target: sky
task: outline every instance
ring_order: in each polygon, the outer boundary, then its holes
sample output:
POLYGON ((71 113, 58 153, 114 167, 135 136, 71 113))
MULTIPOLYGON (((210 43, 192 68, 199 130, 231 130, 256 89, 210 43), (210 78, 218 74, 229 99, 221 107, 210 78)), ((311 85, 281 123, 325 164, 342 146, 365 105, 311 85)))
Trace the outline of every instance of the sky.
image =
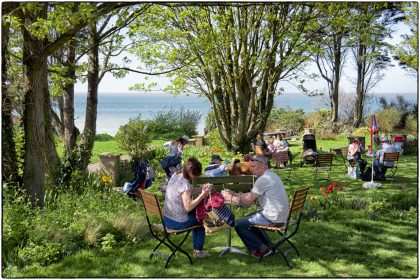
MULTIPOLYGON (((418 82, 417 77, 409 73, 398 65, 398 61, 393 60, 391 64, 395 65, 384 71, 385 76, 371 91, 371 93, 391 94, 404 93, 418 93, 418 82)), ((124 78, 120 79, 114 78, 111 74, 107 74, 101 82, 99 86, 99 92, 103 94, 120 93, 129 92, 129 87, 139 82, 145 82, 145 75, 134 73, 130 73, 124 78)), ((343 71, 344 76, 341 80, 340 91, 344 93, 351 93, 355 91, 355 85, 349 80, 356 71, 351 67, 352 63, 349 61, 343 71)), ((401 34, 409 33, 408 27, 403 24, 398 24, 394 29, 393 38, 388 41, 394 44, 401 41, 401 34)), ((318 79, 318 81, 309 81, 306 85, 308 89, 317 90, 326 92, 327 86, 323 79, 318 79)), ((169 84, 169 79, 163 76, 154 76, 147 79, 150 81, 157 81, 158 87, 154 89, 159 91, 169 84)), ((279 85, 285 88, 285 93, 298 93, 297 89, 289 83, 281 82, 279 85)), ((75 86, 75 93, 85 93, 87 90, 87 83, 78 82, 75 86)), ((307 68, 308 73, 314 72, 317 73, 317 68, 313 65, 307 68)), ((350 59, 350 52, 347 58, 350 59)))

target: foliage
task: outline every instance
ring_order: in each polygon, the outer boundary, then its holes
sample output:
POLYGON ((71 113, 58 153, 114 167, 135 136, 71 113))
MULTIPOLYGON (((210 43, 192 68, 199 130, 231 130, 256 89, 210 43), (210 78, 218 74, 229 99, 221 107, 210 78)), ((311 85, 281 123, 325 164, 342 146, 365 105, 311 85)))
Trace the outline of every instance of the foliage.
POLYGON ((110 141, 114 139, 114 137, 106 133, 102 133, 100 134, 96 134, 95 139, 95 141, 103 142, 107 141, 110 141))
POLYGON ((298 134, 302 133, 305 123, 304 113, 303 109, 292 110, 289 106, 286 108, 274 108, 271 112, 269 117, 267 121, 267 128, 265 129, 272 130, 278 130, 280 129, 292 132, 298 134))
POLYGON ((384 109, 378 113, 377 120, 379 129, 384 132, 388 134, 392 133, 398 125, 400 121, 401 117, 401 112, 396 109, 397 108, 388 108, 384 109))
POLYGON ((405 13, 406 21, 410 28, 411 34, 409 35, 405 34, 401 36, 403 39, 396 49, 396 59, 398 59, 403 67, 410 72, 418 72, 418 3, 412 2, 407 2, 403 4, 405 13))
POLYGON ((367 126, 363 126, 356 128, 352 133, 353 136, 364 136, 370 134, 370 128, 367 126))
POLYGON ((215 119, 215 115, 213 111, 209 111, 206 117, 205 122, 206 127, 208 131, 210 131, 216 129, 217 129, 217 124, 215 119))
POLYGON ((205 137, 205 141, 206 145, 208 145, 214 148, 218 148, 220 149, 225 146, 224 145, 221 140, 217 129, 213 129, 212 131, 211 129, 205 137))
POLYGON ((309 113, 305 115, 305 127, 312 128, 316 129, 315 130, 316 135, 317 139, 322 139, 327 140, 332 139, 336 139, 337 135, 337 133, 332 130, 331 119, 331 110, 325 109, 320 109, 320 110, 309 113))
POLYGON ((124 125, 120 126, 115 138, 118 143, 119 147, 124 150, 128 151, 128 153, 134 157, 138 157, 141 153, 148 145, 152 139, 152 134, 148 126, 148 122, 141 119, 141 114, 135 118, 130 119, 128 123, 124 125))
POLYGON ((383 109, 395 108, 401 115, 400 119, 397 125, 396 124, 396 128, 400 129, 404 129, 406 127, 407 123, 407 119, 409 115, 414 115, 417 119, 418 113, 417 102, 411 102, 406 99, 403 95, 397 95, 394 99, 389 102, 383 97, 382 96, 379 100, 380 105, 381 104, 383 109))
POLYGON ((167 138, 178 139, 180 136, 185 135, 191 136, 197 134, 197 127, 201 117, 201 113, 198 111, 192 111, 181 108, 180 110, 176 110, 172 109, 168 111, 161 111, 156 113, 152 119, 147 121, 148 129, 154 138, 167 138))
MULTIPOLYGON (((283 91, 277 86, 280 80, 299 79, 294 75, 308 59, 317 47, 314 36, 322 27, 317 20, 319 13, 316 5, 304 5, 296 3, 263 3, 265 4, 247 5, 238 4, 199 6, 153 6, 147 15, 138 20, 129 33, 137 43, 136 52, 145 64, 152 68, 163 69, 175 69, 169 75, 171 83, 165 90, 175 94, 183 92, 202 94, 211 102, 222 140, 229 149, 236 145, 242 150, 249 151, 249 145, 257 133, 265 129, 267 119, 272 108, 275 93, 283 91), (253 113, 248 113, 251 108, 253 113)), ((300 78, 298 90, 305 91, 300 78)))
POLYGON ((412 114, 408 115, 406 120, 406 124, 405 128, 408 133, 413 134, 417 134, 418 122, 418 121, 417 117, 412 114))

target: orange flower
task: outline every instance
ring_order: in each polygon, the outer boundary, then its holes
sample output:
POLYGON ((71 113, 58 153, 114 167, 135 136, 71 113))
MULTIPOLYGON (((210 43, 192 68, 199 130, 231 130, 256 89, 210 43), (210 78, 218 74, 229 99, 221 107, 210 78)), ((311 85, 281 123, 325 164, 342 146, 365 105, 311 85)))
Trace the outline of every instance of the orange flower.
POLYGON ((328 196, 329 192, 327 191, 323 192, 324 197, 325 196, 328 196))
POLYGON ((323 186, 322 188, 321 186, 320 191, 325 192, 326 190, 323 186))
POLYGON ((315 200, 315 196, 313 195, 311 195, 310 198, 311 202, 313 200, 315 200))

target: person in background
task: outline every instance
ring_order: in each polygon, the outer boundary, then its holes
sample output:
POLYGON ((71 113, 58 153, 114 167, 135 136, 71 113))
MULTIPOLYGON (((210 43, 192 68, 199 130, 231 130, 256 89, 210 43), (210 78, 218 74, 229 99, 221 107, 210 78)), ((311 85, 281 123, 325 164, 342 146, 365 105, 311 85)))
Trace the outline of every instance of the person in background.
POLYGON ((388 138, 384 135, 380 137, 381 147, 377 152, 375 156, 374 165, 374 171, 379 180, 384 180, 387 169, 390 168, 394 167, 394 162, 384 162, 384 153, 386 153, 397 152, 397 148, 389 143, 389 142, 388 138))
POLYGON ((230 203, 245 206, 251 206, 257 199, 260 206, 261 210, 250 214, 241 219, 237 220, 235 228, 236 232, 250 252, 253 257, 259 258, 267 256, 274 252, 274 247, 265 231, 253 227, 253 225, 263 225, 278 226, 286 224, 288 213, 288 198, 282 181, 279 176, 268 169, 268 158, 262 155, 255 155, 251 160, 251 171, 257 178, 253 187, 249 193, 239 193, 228 190, 221 191, 224 197, 225 203, 230 203))
MULTIPOLYGON (((181 170, 172 175, 168 183, 168 187, 165 194, 164 207, 163 213, 165 226, 170 229, 177 230, 188 228, 199 224, 194 210, 197 206, 210 192, 212 187, 211 184, 205 184, 201 189, 192 187, 192 179, 199 177, 202 171, 202 164, 194 157, 187 159, 181 170), (192 196, 198 194, 198 195, 194 200, 192 196)), ((193 247, 193 256, 199 258, 211 255, 208 252, 203 250, 205 235, 204 227, 198 227, 193 229, 192 233, 193 247)))
POLYGON ((347 158, 349 162, 358 162, 358 163, 360 167, 360 174, 363 174, 365 170, 367 163, 366 161, 361 158, 361 154, 365 152, 365 151, 358 138, 355 138, 352 143, 348 146, 348 153, 347 158))
POLYGON ((182 157, 183 155, 183 149, 186 144, 188 144, 189 140, 189 138, 187 135, 183 135, 183 136, 176 140, 169 141, 163 144, 164 147, 168 149, 168 156, 175 156, 182 157))
POLYGON ((210 162, 209 166, 204 169, 204 175, 208 177, 217 177, 225 175, 229 171, 231 170, 231 165, 227 165, 222 164, 223 160, 218 154, 213 154, 211 158, 211 162, 210 162))
MULTIPOLYGON (((277 135, 276 133, 276 138, 274 141, 275 148, 275 152, 282 152, 284 151, 288 153, 288 158, 291 163, 292 159, 292 154, 288 147, 289 145, 287 141, 282 139, 284 138, 282 136, 279 132, 277 135)), ((287 166, 287 161, 282 163, 284 164, 282 165, 287 166)))
POLYGON ((267 148, 270 153, 274 153, 276 150, 274 143, 274 139, 272 138, 271 137, 268 141, 268 143, 267 148))
POLYGON ((262 152, 260 153, 266 154, 267 152, 267 145, 263 138, 264 137, 260 134, 257 134, 256 138, 256 142, 252 144, 252 147, 254 151, 254 153, 257 153, 257 150, 259 150, 262 152))

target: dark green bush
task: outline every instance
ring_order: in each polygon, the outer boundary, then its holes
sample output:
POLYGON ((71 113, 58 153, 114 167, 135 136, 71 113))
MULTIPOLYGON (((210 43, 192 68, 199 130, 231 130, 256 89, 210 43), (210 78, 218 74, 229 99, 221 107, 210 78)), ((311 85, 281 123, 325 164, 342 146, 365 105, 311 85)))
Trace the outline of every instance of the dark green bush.
POLYGON ((129 120, 127 124, 120 126, 115 138, 120 148, 127 151, 131 156, 136 157, 140 155, 143 150, 145 150, 152 140, 153 135, 152 134, 148 122, 141 119, 141 114, 135 118, 129 120))
POLYGON ((152 119, 147 121, 148 130, 153 134, 153 138, 168 139, 173 139, 178 138, 183 135, 193 136, 197 134, 197 127, 201 117, 201 113, 198 111, 192 111, 181 108, 180 110, 176 110, 162 111, 158 112, 152 119))
POLYGON ((106 133, 100 133, 102 134, 97 134, 95 137, 95 141, 103 142, 110 141, 114 139, 114 137, 106 133))
POLYGON ((289 106, 286 108, 274 108, 271 112, 269 118, 267 122, 267 129, 276 130, 281 129, 299 134, 302 132, 305 124, 304 112, 303 109, 292 110, 289 106))

